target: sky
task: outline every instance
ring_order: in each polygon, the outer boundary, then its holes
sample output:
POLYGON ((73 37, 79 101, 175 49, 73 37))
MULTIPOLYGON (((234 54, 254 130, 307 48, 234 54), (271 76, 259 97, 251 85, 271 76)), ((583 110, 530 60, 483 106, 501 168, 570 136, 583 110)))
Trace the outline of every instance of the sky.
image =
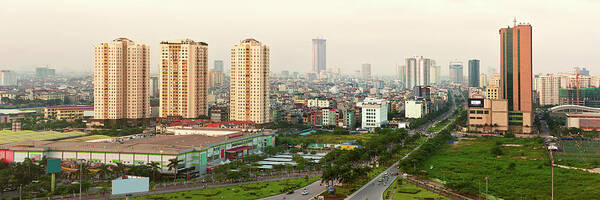
POLYGON ((62 0, 0 0, 0 69, 31 70, 37 66, 46 65, 57 69, 57 73, 66 72, 93 72, 93 45, 122 37, 149 45, 151 49, 151 72, 158 73, 159 41, 187 38, 209 43, 209 68, 213 68, 213 60, 224 60, 228 69, 229 53, 231 46, 246 38, 255 38, 271 47, 271 71, 277 73, 282 70, 309 72, 312 68, 312 39, 318 37, 327 38, 327 68, 339 67, 343 73, 353 74, 364 63, 371 63, 374 75, 391 75, 396 73, 396 65, 404 63, 405 57, 424 56, 435 60, 442 68, 442 74, 447 74, 449 61, 461 61, 466 65, 469 59, 481 59, 481 72, 488 73, 493 69, 499 70, 499 29, 513 24, 514 17, 519 22, 532 24, 533 30, 533 73, 571 72, 574 66, 584 66, 591 70, 591 74, 600 74, 600 25, 600 1, 586 0, 553 1, 541 0, 500 1, 460 0, 437 1, 431 0, 304 0, 298 1, 276 0, 168 0, 104 0, 100 1, 62 0))

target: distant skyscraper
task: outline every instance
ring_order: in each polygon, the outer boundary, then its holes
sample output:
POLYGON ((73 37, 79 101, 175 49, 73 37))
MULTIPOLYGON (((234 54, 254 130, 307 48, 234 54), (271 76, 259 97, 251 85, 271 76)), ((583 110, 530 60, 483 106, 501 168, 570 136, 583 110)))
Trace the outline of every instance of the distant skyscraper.
POLYGON ((160 89, 159 78, 158 76, 150 76, 151 96, 152 97, 159 97, 160 93, 159 94, 160 89))
POLYGON ((523 132, 529 132, 533 123, 532 106, 532 27, 528 24, 521 24, 517 25, 515 20, 515 27, 501 28, 499 32, 500 36, 501 54, 501 98, 508 100, 509 112, 510 120, 509 125, 523 125, 523 132))
MULTIPOLYGON (((432 84, 436 83, 440 83, 441 81, 441 66, 431 66, 430 71, 430 83, 432 84)), ((436 63, 435 62, 434 63, 432 59, 432 64, 436 63)))
POLYGON ((449 77, 451 82, 458 83, 463 83, 463 63, 461 62, 450 62, 449 67, 449 77))
POLYGON ((405 72, 406 76, 405 81, 405 86, 410 89, 417 85, 417 59, 415 58, 407 58, 406 61, 406 65, 405 72))
POLYGON ((365 63, 366 64, 362 64, 362 66, 361 75, 363 79, 371 79, 371 64, 365 63))
POLYGON ((125 38, 119 38, 107 43, 101 43, 94 46, 94 118, 106 120, 129 119, 138 119, 150 117, 150 107, 149 103, 150 91, 149 74, 150 68, 149 47, 144 44, 137 44, 130 40, 125 38))
POLYGON ((55 69, 50 68, 46 67, 40 67, 36 68, 36 76, 39 78, 43 78, 54 77, 55 75, 55 69))
POLYGON ((316 74, 320 74, 322 71, 326 71, 326 40, 324 39, 312 39, 313 47, 313 70, 316 74))
POLYGON ((221 60, 215 60, 214 63, 214 69, 219 72, 223 72, 223 61, 221 60))
POLYGON ((208 47, 207 43, 194 41, 189 39, 184 40, 164 41, 160 43, 161 49, 161 63, 160 84, 161 82, 159 116, 163 118, 170 117, 197 118, 203 115, 207 117, 207 93, 208 47))
POLYGON ((406 66, 404 65, 398 65, 397 68, 398 78, 401 83, 406 84, 406 66))
POLYGON ((208 72, 208 87, 211 88, 218 86, 222 86, 225 82, 225 74, 222 72, 220 72, 215 69, 210 69, 208 72))
POLYGON ((469 83, 468 86, 471 87, 479 87, 480 83, 479 84, 480 72, 480 61, 476 59, 473 59, 468 61, 468 79, 469 83))
POLYGON ((422 86, 426 86, 430 85, 430 69, 432 65, 432 60, 428 58, 424 58, 422 56, 418 58, 417 63, 417 85, 422 86))
POLYGON ((250 38, 242 41, 231 48, 230 91, 230 119, 241 121, 252 121, 259 124, 267 123, 271 121, 269 93, 269 79, 270 51, 268 46, 250 38))
POLYGON ((586 76, 589 76, 590 73, 589 70, 588 71, 585 67, 579 68, 581 67, 575 67, 575 71, 579 74, 586 76))
POLYGON ((0 86, 16 86, 17 84, 17 77, 16 73, 8 70, 1 70, 0 73, 0 86))
POLYGON ((480 74, 479 83, 479 87, 483 88, 488 86, 488 78, 486 74, 482 73, 480 74))

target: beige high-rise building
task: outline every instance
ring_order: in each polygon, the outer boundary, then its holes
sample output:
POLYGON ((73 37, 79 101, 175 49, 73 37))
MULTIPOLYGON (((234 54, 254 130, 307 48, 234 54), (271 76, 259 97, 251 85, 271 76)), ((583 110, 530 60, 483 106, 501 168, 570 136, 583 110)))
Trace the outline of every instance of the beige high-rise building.
POLYGON ((489 77, 488 86, 491 86, 500 87, 500 81, 501 79, 500 74, 495 74, 489 77))
POLYGON ((110 42, 94 45, 94 119, 108 120, 125 119, 134 119, 149 118, 150 114, 149 95, 150 97, 149 76, 149 47, 144 44, 137 44, 126 38, 119 38, 110 42))
POLYGON ((271 121, 269 109, 270 105, 269 98, 269 77, 270 55, 269 47, 254 39, 245 39, 231 48, 230 83, 230 120, 248 121, 252 121, 259 124, 267 123, 271 121))
POLYGON ((224 84, 225 80, 225 73, 219 71, 215 69, 210 69, 208 72, 208 87, 211 88, 218 86, 222 86, 224 84))
POLYGON ((208 58, 208 45, 203 42, 196 42, 189 39, 184 40, 166 41, 161 42, 161 56, 160 79, 160 101, 159 116, 163 118, 170 117, 197 118, 202 115, 207 115, 207 80, 208 58))
POLYGON ((541 75, 535 78, 535 88, 539 96, 539 104, 543 106, 544 105, 559 105, 559 90, 561 83, 561 77, 556 75, 550 74, 546 75, 541 75))

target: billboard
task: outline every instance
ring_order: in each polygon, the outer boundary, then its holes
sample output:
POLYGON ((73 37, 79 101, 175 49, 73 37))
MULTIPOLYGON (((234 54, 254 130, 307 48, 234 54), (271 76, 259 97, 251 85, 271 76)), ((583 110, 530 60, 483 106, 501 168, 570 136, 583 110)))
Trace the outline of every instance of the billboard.
POLYGON ((471 107, 484 107, 484 99, 469 99, 469 103, 468 106, 471 107))
POLYGON ((124 177, 119 177, 119 178, 112 181, 112 194, 115 195, 124 194, 128 194, 142 192, 148 192, 149 190, 149 178, 147 177, 129 176, 122 176, 124 177))
POLYGON ((55 173, 60 173, 61 169, 61 159, 47 159, 46 169, 46 173, 50 174, 55 173))

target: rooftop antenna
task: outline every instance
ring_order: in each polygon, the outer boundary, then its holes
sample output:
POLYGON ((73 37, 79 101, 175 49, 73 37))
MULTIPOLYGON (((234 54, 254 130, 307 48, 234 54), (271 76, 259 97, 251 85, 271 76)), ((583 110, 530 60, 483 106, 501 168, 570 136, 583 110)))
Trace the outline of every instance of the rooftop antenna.
POLYGON ((513 21, 514 23, 514 27, 516 27, 516 21, 517 23, 516 16, 513 21))

